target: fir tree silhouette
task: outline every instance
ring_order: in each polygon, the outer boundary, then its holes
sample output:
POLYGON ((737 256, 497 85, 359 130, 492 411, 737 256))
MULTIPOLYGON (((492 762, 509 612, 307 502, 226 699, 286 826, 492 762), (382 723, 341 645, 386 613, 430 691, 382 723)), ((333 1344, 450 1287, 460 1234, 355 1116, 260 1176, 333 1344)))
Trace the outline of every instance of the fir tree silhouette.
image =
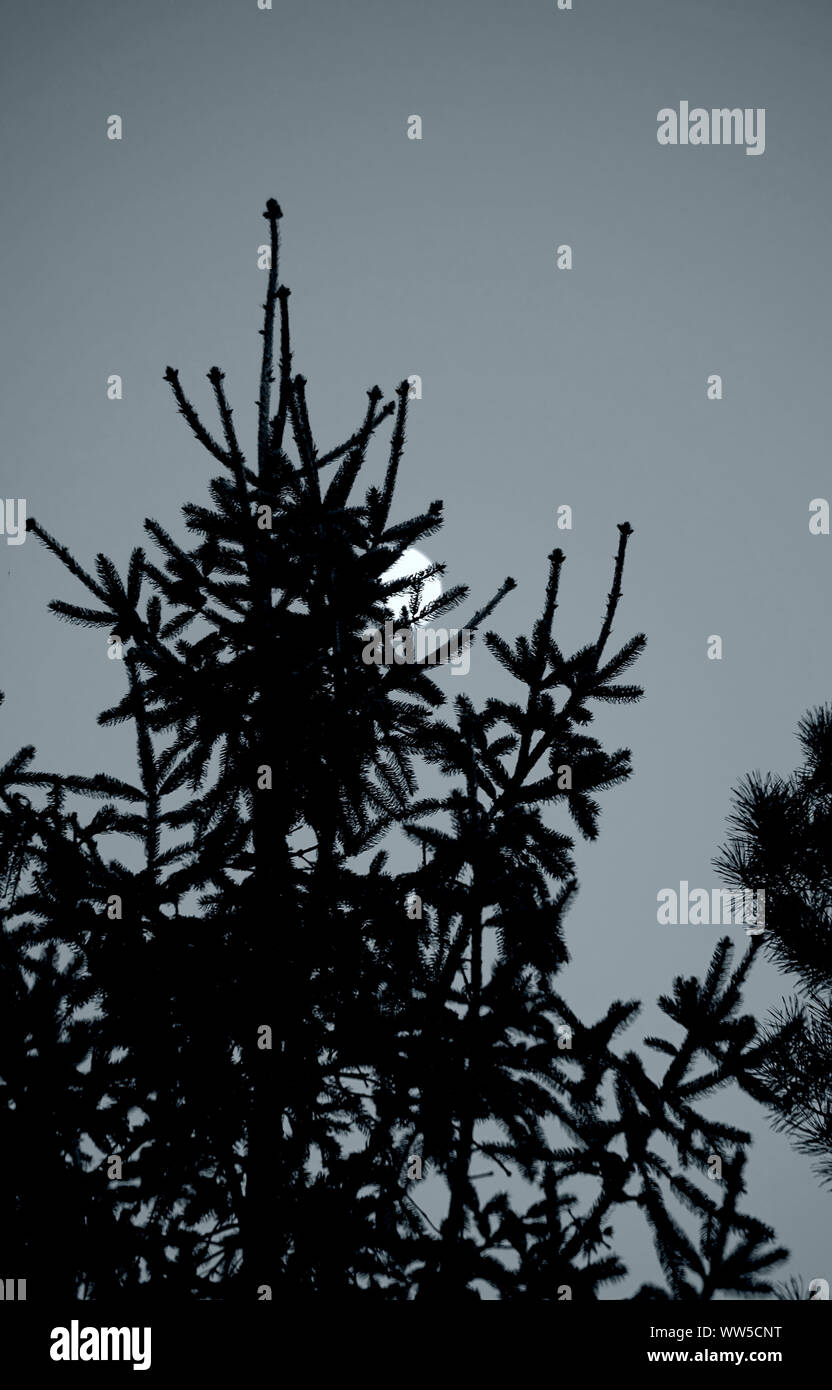
POLYGON ((254 457, 245 459, 219 368, 209 370, 220 437, 205 427, 171 366, 165 374, 182 417, 221 472, 210 481, 208 502, 183 507, 187 539, 147 520, 156 560, 134 549, 124 578, 103 554, 89 573, 33 518, 27 525, 89 594, 85 604, 53 600, 58 616, 120 637, 125 693, 98 721, 135 730, 136 779, 38 772, 26 747, 0 770, 0 832, 6 865, 0 941, 0 1068, 4 1150, 17 1156, 1 1213, 19 1271, 36 1288, 87 1299, 112 1294, 231 1300, 363 1293, 379 1299, 593 1299, 628 1273, 612 1246, 616 1212, 636 1205, 651 1229, 663 1282, 642 1284, 636 1298, 689 1299, 770 1292, 766 1271, 784 1257, 766 1226, 740 1211, 747 1133, 704 1116, 696 1106, 725 1085, 751 1086, 775 1046, 739 1008, 754 947, 732 972, 728 940, 718 945, 704 980, 678 978, 660 1006, 680 1036, 645 1040, 667 1063, 659 1075, 615 1042, 640 1006, 616 1000, 594 1025, 580 1022, 554 984, 568 961, 564 922, 577 888, 571 836, 551 822, 562 811, 587 840, 598 836, 600 794, 630 777, 629 750, 607 751, 589 731, 597 705, 636 702, 641 689, 620 681, 645 646, 641 634, 610 652, 631 528, 622 522, 598 634, 569 656, 554 637, 565 555, 553 549, 539 618, 514 644, 485 626, 513 579, 468 614, 463 631, 517 683, 516 699, 447 699, 450 637, 429 656, 377 661, 367 635, 383 627, 395 599, 403 642, 468 599, 462 584, 426 600, 438 563, 392 578, 391 568, 442 525, 439 501, 406 521, 393 514, 407 426, 408 382, 387 403, 375 386, 356 431, 338 447, 321 451, 312 432, 304 378, 294 373, 286 288, 279 281, 279 205, 267 203, 270 250, 254 457), (380 479, 355 494, 386 423, 391 429, 380 479), (724 1167, 722 1188, 696 1185, 717 1157, 724 1167), (47 1227, 39 1214, 46 1191, 60 1215, 47 1227))

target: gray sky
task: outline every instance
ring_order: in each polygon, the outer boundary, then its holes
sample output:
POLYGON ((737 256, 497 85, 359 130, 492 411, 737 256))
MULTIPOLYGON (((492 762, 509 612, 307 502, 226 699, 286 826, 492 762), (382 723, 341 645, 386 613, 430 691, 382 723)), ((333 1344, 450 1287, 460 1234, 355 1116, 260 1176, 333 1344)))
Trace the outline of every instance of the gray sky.
MULTIPOLYGON (((568 922, 572 966, 562 986, 577 1010, 602 1012, 612 997, 656 998, 676 973, 702 973, 718 931, 656 925, 656 893, 663 887, 716 885, 710 861, 722 837, 732 783, 752 768, 788 771, 798 758, 793 729, 807 707, 832 698, 828 605, 831 538, 808 533, 809 500, 829 495, 828 79, 832 17, 826 0, 578 0, 564 13, 550 0, 309 0, 258 11, 255 0, 46 0, 7 11, 0 88, 5 109, 2 381, 5 395, 1 495, 17 497, 86 564, 101 549, 123 566, 148 514, 168 525, 213 473, 174 407, 161 375, 169 362, 209 416, 208 367, 220 364, 246 443, 253 444, 263 275, 255 265, 268 195, 283 205, 283 277, 290 286, 297 368, 305 372, 316 437, 328 447, 356 427, 372 383, 389 392, 410 372, 423 376, 423 400, 412 406, 401 513, 442 496, 448 523, 430 553, 483 598, 510 572, 519 582, 494 624, 510 636, 536 618, 552 544, 567 550, 560 612, 562 645, 580 645, 597 632, 617 541, 616 522, 634 525, 616 638, 645 630, 650 644, 634 675, 648 692, 639 707, 601 712, 595 730, 608 746, 631 746, 636 775, 606 799, 600 841, 580 852, 582 890, 568 922), (656 113, 685 99, 693 106, 766 108, 766 153, 751 159, 739 148, 658 146, 656 113), (554 250, 571 243, 575 269, 556 271, 554 250), (573 531, 555 532, 555 509, 573 507, 573 531), (709 374, 723 375, 724 400, 705 399, 709 374), (124 400, 106 400, 109 374, 123 375, 124 400), (706 659, 708 635, 722 635, 723 661, 706 659), (105 138, 110 114, 123 117, 123 141, 105 138), (423 117, 423 140, 406 139, 408 115, 423 117)), ((1 550, 3 671, 2 757, 33 741, 42 768, 131 773, 133 747, 123 733, 98 730, 94 716, 121 693, 122 667, 106 658, 106 635, 65 626, 45 610, 48 599, 81 594, 33 538, 1 550)), ((750 1103, 731 1100, 720 1111, 755 1130, 747 1203, 793 1251, 787 1272, 830 1279, 829 1205, 802 1159, 750 1103)), ((759 966, 748 1000, 762 1018, 787 982, 759 966)), ((492 691, 495 669, 478 650, 463 688, 476 699, 492 691)), ((619 1241, 639 1280, 655 1273, 640 1234, 619 1241)), ((649 1006, 628 1045, 656 1026, 649 1006)))

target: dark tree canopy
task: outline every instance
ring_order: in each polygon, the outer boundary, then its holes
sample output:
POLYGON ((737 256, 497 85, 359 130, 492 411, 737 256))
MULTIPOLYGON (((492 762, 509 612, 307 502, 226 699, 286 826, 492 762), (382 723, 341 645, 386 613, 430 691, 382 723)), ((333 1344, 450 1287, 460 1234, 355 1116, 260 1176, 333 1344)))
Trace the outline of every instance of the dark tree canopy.
POLYGON ((25 747, 0 770, 0 825, 5 873, 0 950, 0 1120, 13 1171, 0 1199, 2 1221, 22 1275, 63 1295, 95 1299, 116 1291, 185 1298, 255 1299, 362 1292, 378 1297, 597 1299, 628 1273, 614 1246, 616 1212, 639 1207, 656 1242, 657 1276, 636 1297, 691 1300, 769 1292, 768 1272, 783 1256, 769 1228, 741 1210, 747 1133, 702 1112, 711 1093, 733 1082, 750 1087, 771 1044, 741 1010, 741 990, 753 951, 733 970, 728 940, 719 943, 703 980, 678 978, 660 1002, 672 1036, 644 1040, 652 1066, 619 1042, 640 1006, 616 1000, 595 1023, 580 1021, 556 986, 568 960, 564 918, 577 890, 572 836, 597 837, 601 796, 631 775, 628 749, 607 750, 590 730, 600 705, 636 702, 642 691, 622 679, 645 646, 641 634, 612 645, 631 526, 622 524, 597 631, 569 655, 554 636, 565 555, 553 549, 538 617, 513 643, 487 625, 512 579, 464 614, 477 661, 497 659, 517 694, 476 705, 448 672, 449 642, 435 660, 366 661, 367 633, 384 627, 391 599, 406 593, 397 629, 410 636, 468 602, 461 583, 426 601, 438 564, 391 580, 391 566, 442 526, 440 502, 405 520, 394 509, 408 415, 408 382, 387 402, 374 386, 354 433, 332 450, 315 442, 304 379, 293 370, 288 291, 279 281, 279 206, 266 207, 271 246, 254 454, 246 460, 218 367, 208 372, 219 422, 214 433, 201 422, 173 367, 165 373, 181 415, 218 470, 203 501, 186 505, 181 536, 148 519, 153 558, 135 548, 124 576, 101 554, 89 572, 36 520, 28 526, 87 593, 50 605, 60 617, 119 637, 125 693, 98 721, 134 729, 136 778, 39 772, 25 747))

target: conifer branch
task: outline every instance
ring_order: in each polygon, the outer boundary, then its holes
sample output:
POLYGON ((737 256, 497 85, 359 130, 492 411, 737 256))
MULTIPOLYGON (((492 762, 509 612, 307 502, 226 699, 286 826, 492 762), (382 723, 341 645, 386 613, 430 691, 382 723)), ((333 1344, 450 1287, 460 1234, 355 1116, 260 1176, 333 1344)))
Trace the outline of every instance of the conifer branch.
POLYGON ((627 542, 634 529, 627 523, 620 523, 618 527, 620 538, 616 557, 613 581, 607 601, 606 613, 596 646, 596 663, 599 661, 611 632, 616 610, 621 597, 621 580, 623 572, 627 542))
POLYGON ((263 337, 258 408, 258 474, 262 478, 265 473, 270 441, 269 436, 269 417, 271 386, 273 379, 273 342, 275 307, 277 295, 279 264, 279 232, 278 223, 282 216, 281 210, 275 199, 269 199, 263 215, 269 223, 270 245, 270 259, 263 325, 260 331, 263 337))
POLYGON ((205 449, 226 467, 232 468, 231 456, 216 442, 202 424, 195 410, 187 399, 181 386, 178 371, 170 366, 165 371, 164 378, 171 386, 179 411, 186 420, 195 436, 205 449))

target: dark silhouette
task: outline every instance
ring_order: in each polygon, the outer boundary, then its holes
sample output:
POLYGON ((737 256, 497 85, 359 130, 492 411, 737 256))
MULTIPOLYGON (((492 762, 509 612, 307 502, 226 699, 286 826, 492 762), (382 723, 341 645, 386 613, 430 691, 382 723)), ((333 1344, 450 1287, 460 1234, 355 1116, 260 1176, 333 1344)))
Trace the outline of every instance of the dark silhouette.
POLYGON ((716 863, 726 881, 765 892, 766 929, 762 938, 770 957, 784 973, 797 977, 798 994, 773 1012, 768 1029, 771 1045, 759 1070, 760 1098, 766 1099, 774 1114, 776 1128, 790 1133, 800 1150, 812 1156, 822 1184, 832 1183, 832 707, 826 706, 808 712, 798 725, 798 734, 804 763, 789 777, 753 774, 744 779, 735 791, 730 835, 716 863))
POLYGON ((484 626, 512 579, 465 621, 478 661, 493 655, 516 682, 516 700, 490 698, 480 710, 461 692, 446 715, 455 643, 443 637, 436 662, 416 654, 415 634, 466 600, 460 584, 427 601, 434 563, 402 580, 385 578, 398 559, 441 527, 441 503, 406 521, 392 515, 407 420, 408 382, 385 405, 374 387, 357 431, 336 449, 320 451, 311 429, 304 378, 293 373, 287 291, 278 277, 280 208, 267 204, 271 257, 265 308, 255 462, 244 459, 219 368, 209 371, 221 438, 204 427, 171 367, 165 375, 190 430, 223 471, 209 483, 210 501, 183 508, 190 543, 147 521, 160 561, 134 550, 125 580, 102 554, 91 575, 34 519, 28 526, 87 590, 91 606, 53 601, 60 617, 101 628, 125 663, 125 696, 99 722, 132 724, 136 734, 137 780, 37 773, 27 747, 0 772, 0 824, 5 870, 0 963, 0 1111, 11 1174, 0 1199, 8 1272, 29 1279, 32 1298, 45 1290, 90 1299, 116 1292, 173 1298, 257 1299, 362 1292, 380 1299, 593 1298, 627 1273, 613 1246, 615 1212, 635 1204, 651 1227, 664 1283, 644 1284, 636 1297, 686 1299, 769 1291, 766 1271, 783 1257, 766 1225, 740 1212, 747 1134, 696 1109, 719 1086, 747 1080, 765 1054, 753 1020, 739 1012, 751 951, 732 974, 727 939, 718 945, 704 981, 679 978, 660 1004, 677 1036, 645 1040, 666 1062, 660 1076, 615 1042, 639 1005, 615 1001, 595 1024, 579 1021, 554 985, 568 959, 563 922, 576 888, 572 838, 549 823, 547 811, 563 809, 587 839, 598 835, 598 794, 630 776, 628 750, 607 751, 588 731, 596 703, 637 701, 641 690, 619 681, 645 646, 641 635, 610 653, 631 526, 623 523, 599 634, 568 656, 553 637, 564 555, 553 549, 540 617, 513 645, 484 626), (381 628, 403 592, 399 659, 368 660, 368 631, 381 628), (371 444, 389 419, 392 433, 382 477, 354 497, 371 444), (693 1213, 699 1235, 687 1233, 678 1211, 693 1213))

